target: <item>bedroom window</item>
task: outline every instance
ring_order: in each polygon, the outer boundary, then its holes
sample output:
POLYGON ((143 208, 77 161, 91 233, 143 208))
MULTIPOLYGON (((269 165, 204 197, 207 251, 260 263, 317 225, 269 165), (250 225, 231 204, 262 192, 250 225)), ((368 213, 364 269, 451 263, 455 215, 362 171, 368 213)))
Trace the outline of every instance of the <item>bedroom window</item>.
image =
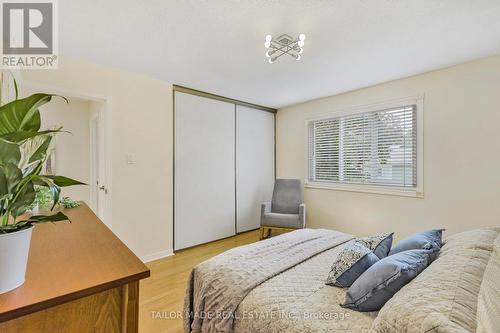
POLYGON ((418 100, 411 103, 407 103, 385 107, 330 116, 308 121, 308 177, 307 186, 391 194, 399 194, 411 196, 422 196, 421 183, 421 146, 419 142, 421 129, 420 112, 421 104, 418 100))

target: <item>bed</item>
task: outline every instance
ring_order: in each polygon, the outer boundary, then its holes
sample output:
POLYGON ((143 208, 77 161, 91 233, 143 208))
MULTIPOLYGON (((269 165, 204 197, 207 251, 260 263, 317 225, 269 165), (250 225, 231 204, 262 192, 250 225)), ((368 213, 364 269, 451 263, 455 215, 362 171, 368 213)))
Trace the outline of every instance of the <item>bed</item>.
POLYGON ((474 230, 454 235, 448 238, 442 248, 439 257, 424 271, 389 300, 379 312, 359 312, 339 307, 345 298, 346 289, 328 286, 324 284, 332 263, 337 254, 353 240, 354 236, 329 230, 301 230, 228 251, 205 262, 194 268, 190 278, 186 300, 185 331, 190 332, 340 332, 494 332, 495 324, 500 321, 500 267, 500 227, 474 230))

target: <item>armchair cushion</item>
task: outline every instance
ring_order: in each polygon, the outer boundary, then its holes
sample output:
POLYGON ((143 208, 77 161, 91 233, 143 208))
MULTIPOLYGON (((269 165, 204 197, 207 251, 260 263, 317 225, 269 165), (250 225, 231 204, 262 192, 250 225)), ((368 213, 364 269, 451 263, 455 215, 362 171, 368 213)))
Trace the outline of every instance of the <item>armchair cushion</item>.
POLYGON ((272 205, 271 210, 273 213, 288 214, 299 214, 299 205, 303 203, 303 191, 301 181, 298 179, 277 179, 275 182, 273 194, 272 199, 272 205))
POLYGON ((263 215, 261 223, 262 226, 276 227, 287 228, 303 228, 303 222, 299 218, 299 214, 291 214, 271 213, 267 213, 263 215))

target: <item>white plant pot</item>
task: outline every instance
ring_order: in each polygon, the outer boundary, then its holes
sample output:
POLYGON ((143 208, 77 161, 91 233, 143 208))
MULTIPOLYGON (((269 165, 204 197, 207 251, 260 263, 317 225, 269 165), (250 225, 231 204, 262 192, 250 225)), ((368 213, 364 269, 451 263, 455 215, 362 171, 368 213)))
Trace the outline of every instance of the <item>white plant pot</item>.
POLYGON ((0 294, 9 291, 18 287, 24 283, 31 238, 33 228, 31 228, 11 233, 4 234, 0 234, 0 294))

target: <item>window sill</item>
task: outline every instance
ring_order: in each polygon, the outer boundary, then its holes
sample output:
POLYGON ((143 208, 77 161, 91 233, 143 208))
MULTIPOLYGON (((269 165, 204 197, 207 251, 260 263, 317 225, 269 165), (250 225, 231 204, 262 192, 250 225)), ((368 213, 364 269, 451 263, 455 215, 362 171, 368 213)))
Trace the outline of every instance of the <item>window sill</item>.
POLYGON ((341 191, 358 192, 376 194, 389 195, 409 197, 419 198, 423 198, 424 196, 422 191, 410 189, 398 188, 391 188, 380 186, 361 185, 345 184, 328 183, 314 182, 306 182, 305 185, 306 188, 319 189, 336 190, 341 191))

